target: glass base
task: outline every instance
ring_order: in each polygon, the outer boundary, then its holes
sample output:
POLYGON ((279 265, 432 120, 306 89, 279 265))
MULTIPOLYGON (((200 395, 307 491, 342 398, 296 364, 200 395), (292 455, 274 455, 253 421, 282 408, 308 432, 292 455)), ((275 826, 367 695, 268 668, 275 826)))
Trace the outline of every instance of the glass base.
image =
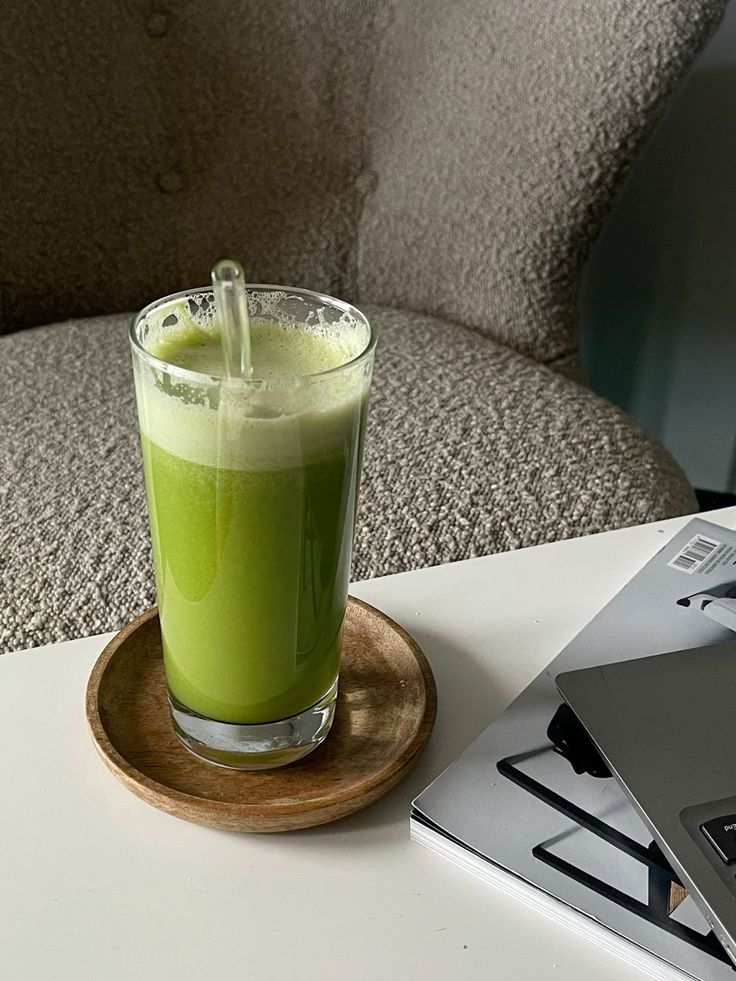
POLYGON ((175 732, 183 744, 195 755, 209 762, 225 767, 243 770, 258 770, 279 767, 295 762, 310 753, 323 742, 330 730, 334 716, 337 691, 337 680, 327 693, 314 705, 297 715, 270 723, 252 724, 225 723, 209 719, 195 713, 183 705, 169 692, 169 700, 175 732))

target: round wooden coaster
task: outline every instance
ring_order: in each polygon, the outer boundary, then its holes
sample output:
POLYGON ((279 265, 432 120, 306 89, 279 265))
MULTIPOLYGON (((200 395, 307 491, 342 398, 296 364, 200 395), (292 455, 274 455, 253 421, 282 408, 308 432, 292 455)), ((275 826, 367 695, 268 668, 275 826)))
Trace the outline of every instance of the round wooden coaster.
POLYGON ((351 597, 347 609, 336 712, 332 729, 324 744, 304 759, 285 768, 253 772, 229 770, 204 762, 185 749, 173 731, 168 707, 157 609, 151 609, 132 621, 107 645, 95 665, 87 686, 86 713, 93 740, 106 765, 127 788, 147 802, 177 817, 219 829, 253 832, 286 831, 323 824, 355 812, 381 797, 410 771, 430 737, 436 714, 436 689, 431 669, 417 644, 401 627, 374 607, 351 597))

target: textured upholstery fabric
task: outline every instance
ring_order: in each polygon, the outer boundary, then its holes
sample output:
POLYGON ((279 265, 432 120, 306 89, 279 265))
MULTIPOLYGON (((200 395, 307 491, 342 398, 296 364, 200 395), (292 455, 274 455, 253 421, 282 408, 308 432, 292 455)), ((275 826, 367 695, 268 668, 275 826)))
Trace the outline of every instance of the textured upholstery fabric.
POLYGON ((666 96, 715 26, 726 0, 278 0, 186 0, 173 4, 33 0, 5 8, 0 44, 3 135, 0 156, 0 334, 0 544, 0 650, 111 629, 154 600, 126 338, 121 314, 14 332, 41 323, 139 307, 158 296, 203 282, 214 259, 228 253, 242 260, 251 281, 293 283, 356 300, 382 328, 354 566, 357 578, 683 513, 695 507, 691 490, 669 457, 616 410, 559 373, 575 371, 577 290, 580 266, 617 181, 666 96))
MULTIPOLYGON (((659 518, 696 508, 689 485, 672 460, 621 413, 578 384, 470 330, 421 315, 368 306, 379 337, 353 573, 361 578, 659 518)), ((125 319, 120 315, 29 330, 0 339, 0 622, 0 652, 112 629, 155 601, 125 319)))
POLYGON ((377 183, 366 200, 360 228, 359 292, 373 302, 425 311, 475 328, 540 362, 568 364, 574 359, 578 341, 577 286, 581 267, 622 172, 653 120, 656 110, 721 14, 724 3, 683 0, 461 0, 425 0, 419 16, 413 3, 398 4, 384 38, 372 86, 369 155, 377 183))
POLYGON ((291 282, 352 299, 425 311, 474 328, 542 362, 570 364, 576 347, 576 291, 579 269, 614 186, 659 106, 721 15, 726 0, 344 0, 214 0, 153 6, 147 1, 33 0, 5 6, 0 41, 0 90, 3 94, 3 152, 0 158, 0 331, 75 316, 138 307, 152 298, 205 281, 213 260, 226 252, 241 258, 252 282, 291 282))

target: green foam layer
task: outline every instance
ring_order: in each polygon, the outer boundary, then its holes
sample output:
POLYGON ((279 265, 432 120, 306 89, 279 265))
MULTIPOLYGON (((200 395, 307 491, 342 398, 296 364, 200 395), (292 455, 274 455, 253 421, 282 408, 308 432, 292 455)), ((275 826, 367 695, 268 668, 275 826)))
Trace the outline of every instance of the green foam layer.
MULTIPOLYGON (((254 379, 268 379, 318 374, 345 364, 358 355, 354 336, 338 331, 335 336, 275 323, 255 322, 251 324, 251 350, 254 379)), ((181 324, 179 329, 158 339, 151 347, 151 354, 170 364, 199 373, 220 377, 224 372, 224 362, 219 333, 200 329, 190 321, 181 324)))

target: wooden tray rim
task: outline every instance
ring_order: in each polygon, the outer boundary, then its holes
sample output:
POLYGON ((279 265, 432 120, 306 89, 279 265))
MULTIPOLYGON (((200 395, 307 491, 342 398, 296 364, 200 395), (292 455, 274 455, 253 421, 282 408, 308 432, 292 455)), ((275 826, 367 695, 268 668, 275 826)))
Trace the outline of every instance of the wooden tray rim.
MULTIPOLYGON (((173 804, 177 802, 195 811, 245 818, 262 817, 263 805, 203 798, 162 784, 140 771, 118 752, 108 736, 98 710, 97 694, 101 680, 110 661, 120 646, 142 625, 158 615, 158 607, 154 606, 137 616, 119 631, 104 648, 94 666, 87 684, 85 700, 86 719, 95 747, 109 769, 130 789, 140 786, 155 796, 163 810, 176 814, 173 804)), ((332 809, 345 802, 371 801, 374 791, 379 791, 376 798, 391 789, 411 767, 429 739, 436 719, 437 705, 436 683, 430 666, 423 652, 412 636, 389 616, 363 600, 349 595, 348 604, 357 606, 382 621, 399 636, 411 651, 419 666, 425 689, 425 711, 418 723, 413 738, 404 751, 378 772, 340 792, 290 803, 268 803, 269 817, 284 817, 294 814, 332 809)))

